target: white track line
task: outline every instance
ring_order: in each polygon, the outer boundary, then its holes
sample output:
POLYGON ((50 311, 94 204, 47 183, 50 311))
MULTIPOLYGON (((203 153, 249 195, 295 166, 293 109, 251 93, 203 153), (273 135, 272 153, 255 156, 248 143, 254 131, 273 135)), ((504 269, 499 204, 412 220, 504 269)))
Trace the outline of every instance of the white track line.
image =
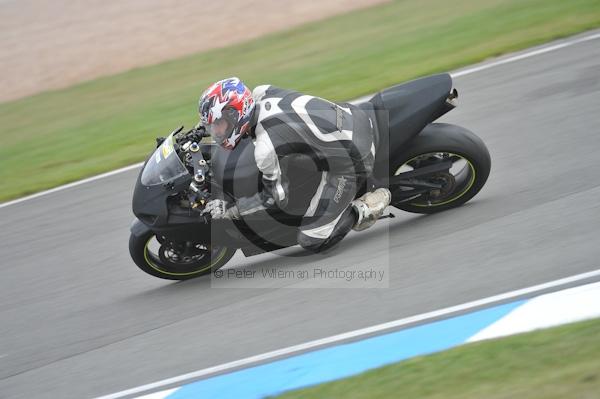
MULTIPOLYGON (((600 38, 600 33, 595 33, 589 35, 573 38, 554 45, 548 45, 544 47, 531 50, 505 58, 493 61, 485 62, 477 66, 451 73, 452 78, 459 77, 501 65, 538 55, 553 51, 580 43, 600 38)), ((126 167, 102 174, 74 182, 48 190, 0 204, 0 209, 8 206, 66 189, 90 182, 140 167, 144 163, 138 163, 126 167)), ((366 96, 360 98, 369 98, 366 96)))
POLYGON ((144 164, 142 162, 132 165, 131 165, 118 169, 88 178, 81 180, 77 181, 48 190, 40 192, 21 198, 0 204, 0 209, 5 207, 25 201, 70 188, 101 179, 134 169, 139 168, 144 164))
POLYGON ((196 379, 218 373, 275 359, 279 357, 295 354, 320 347, 375 333, 445 316, 516 298, 560 286, 600 276, 600 269, 592 271, 505 293, 422 314, 380 324, 324 338, 253 356, 174 377, 101 397, 96 399, 115 399, 144 392, 189 380, 196 379))
POLYGON ((600 33, 595 33, 590 35, 579 37, 553 45, 549 45, 505 58, 500 59, 469 68, 458 71, 450 74, 453 78, 470 74, 484 70, 501 65, 546 53, 584 42, 600 38, 600 33))

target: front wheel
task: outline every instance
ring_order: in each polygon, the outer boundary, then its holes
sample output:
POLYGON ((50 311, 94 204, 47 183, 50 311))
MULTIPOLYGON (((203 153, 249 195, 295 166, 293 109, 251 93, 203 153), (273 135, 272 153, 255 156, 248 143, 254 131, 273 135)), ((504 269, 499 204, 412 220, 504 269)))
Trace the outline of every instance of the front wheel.
POLYGON ((462 205, 471 199, 481 190, 488 178, 491 167, 491 161, 489 152, 481 139, 465 128, 451 124, 435 123, 427 126, 409 145, 402 155, 390 162, 391 175, 398 175, 405 172, 409 172, 438 163, 450 161, 452 166, 447 170, 438 172, 423 179, 421 183, 435 184, 438 188, 423 190, 413 196, 407 196, 407 192, 402 192, 402 187, 395 189, 391 187, 392 193, 392 205, 402 210, 415 213, 429 214, 442 211, 462 205))
POLYGON ((152 231, 147 231, 142 234, 131 234, 129 242, 130 255, 137 266, 145 272, 156 277, 172 280, 185 280, 209 274, 225 265, 235 253, 237 249, 220 246, 212 246, 200 243, 170 243, 160 237, 156 237, 152 231))

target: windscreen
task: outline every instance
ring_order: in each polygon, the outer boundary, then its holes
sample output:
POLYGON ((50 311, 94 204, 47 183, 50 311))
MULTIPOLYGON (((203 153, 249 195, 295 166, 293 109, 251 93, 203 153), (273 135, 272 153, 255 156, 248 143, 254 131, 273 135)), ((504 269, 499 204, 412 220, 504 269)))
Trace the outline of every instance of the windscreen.
POLYGON ((174 179, 188 173, 188 171, 177 155, 173 145, 173 134, 170 134, 154 152, 146 164, 141 177, 141 183, 146 186, 160 184, 174 179))

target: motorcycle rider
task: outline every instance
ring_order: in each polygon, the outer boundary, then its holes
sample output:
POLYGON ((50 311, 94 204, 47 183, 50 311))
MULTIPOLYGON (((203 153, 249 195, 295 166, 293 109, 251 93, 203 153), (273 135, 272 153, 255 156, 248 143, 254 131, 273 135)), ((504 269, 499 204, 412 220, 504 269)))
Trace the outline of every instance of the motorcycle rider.
POLYGON ((324 99, 268 85, 258 86, 251 92, 239 78, 233 77, 213 83, 201 96, 199 102, 200 123, 204 126, 218 144, 228 149, 233 149, 245 134, 252 138, 255 148, 254 154, 258 168, 262 173, 263 190, 252 197, 238 199, 234 205, 219 199, 211 200, 203 211, 215 218, 237 219, 258 211, 276 207, 285 210, 288 198, 288 183, 280 164, 281 158, 293 154, 304 154, 311 158, 321 173, 321 180, 299 227, 298 242, 302 247, 313 252, 319 252, 331 247, 341 240, 351 229, 363 230, 373 225, 390 203, 391 194, 388 189, 380 188, 355 200, 356 193, 372 170, 375 154, 373 123, 366 113, 350 103, 337 104, 324 99))

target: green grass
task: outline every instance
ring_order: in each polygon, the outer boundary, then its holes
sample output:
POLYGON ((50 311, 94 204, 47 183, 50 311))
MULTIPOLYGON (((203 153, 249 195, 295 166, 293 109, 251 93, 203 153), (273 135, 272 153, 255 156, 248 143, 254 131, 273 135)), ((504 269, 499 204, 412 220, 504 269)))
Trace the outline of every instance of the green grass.
POLYGON ((325 21, 308 24, 296 29, 274 34, 240 45, 219 49, 81 84, 64 90, 49 92, 0 105, 0 200, 10 199, 142 160, 152 148, 154 137, 164 134, 181 124, 189 126, 196 122, 196 105, 199 94, 210 82, 233 75, 239 76, 251 86, 268 83, 291 88, 336 100, 353 98, 414 77, 451 69, 493 56, 600 26, 600 0, 423 0, 419 1, 399 1, 338 16, 325 21))
POLYGON ((600 398, 600 319, 578 323, 495 340, 475 343, 427 356, 416 358, 370 371, 350 378, 286 393, 276 399, 318 398, 375 399, 393 398, 428 399, 562 399, 566 398, 593 399, 600 398))

